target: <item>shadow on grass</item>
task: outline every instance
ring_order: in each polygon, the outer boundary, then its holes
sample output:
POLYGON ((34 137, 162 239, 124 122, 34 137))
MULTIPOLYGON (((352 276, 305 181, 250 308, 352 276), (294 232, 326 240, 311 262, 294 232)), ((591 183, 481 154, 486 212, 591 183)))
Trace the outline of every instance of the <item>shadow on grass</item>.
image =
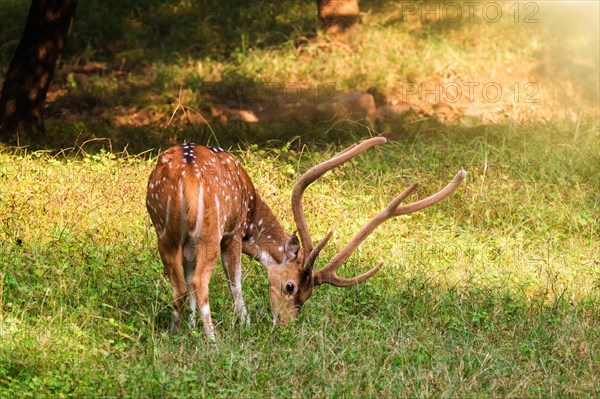
MULTIPOLYGON (((275 2, 222 0, 188 2, 145 0, 138 2, 100 1, 92 0, 80 4, 65 58, 65 66, 59 71, 50 90, 46 112, 46 140, 30 145, 31 149, 60 149, 85 145, 85 151, 110 150, 134 153, 162 149, 179 142, 189 141, 226 147, 253 144, 276 146, 292 141, 299 143, 314 142, 346 144, 378 133, 392 133, 401 137, 449 129, 477 130, 485 126, 480 124, 472 128, 441 124, 434 114, 417 110, 392 121, 342 117, 320 112, 317 108, 339 92, 336 82, 321 82, 310 87, 297 85, 291 81, 267 82, 257 79, 252 72, 240 72, 235 68, 252 57, 253 49, 290 48, 290 58, 317 33, 316 7, 313 0, 275 2), (211 68, 221 76, 204 76, 201 65, 194 67, 193 62, 205 62, 220 64, 222 69, 211 68), (94 63, 101 64, 92 72, 83 70, 94 63)), ((552 52, 539 54, 540 65, 534 72, 541 82, 555 79, 567 81, 565 87, 575 93, 564 92, 559 95, 592 102, 598 98, 597 82, 598 52, 589 44, 579 52, 592 54, 591 62, 570 59, 568 52, 556 63, 552 52)), ((423 4, 409 2, 400 4, 377 0, 361 1, 361 11, 391 15, 387 25, 396 24, 417 41, 422 38, 434 40, 450 31, 462 29, 472 22, 465 16, 455 23, 451 18, 423 18, 423 4)), ((28 1, 3 3, 0 14, 0 38, 5 43, 0 49, 0 63, 6 66, 21 34, 13 21, 24 21, 28 6, 28 1)), ((305 62, 318 62, 318 57, 327 57, 336 45, 326 41, 313 44, 319 52, 324 45, 323 53, 305 62)), ((427 6, 437 12, 455 6, 455 2, 435 1, 427 6)), ((388 99, 374 94, 376 105, 385 104, 388 99)), ((511 122, 497 124, 500 131, 511 122)), ((560 46, 569 47, 565 40, 558 42, 560 46)))
MULTIPOLYGON (((252 48, 276 46, 298 37, 315 36, 317 24, 316 3, 310 0, 274 2, 227 0, 210 0, 183 2, 171 0, 109 1, 92 0, 79 3, 70 39, 67 44, 66 56, 86 61, 91 59, 119 64, 125 57, 130 67, 139 62, 172 62, 173 58, 200 57, 228 57, 252 48)), ((10 1, 0 4, 0 37, 5 44, 0 48, 0 63, 7 65, 18 42, 29 7, 30 1, 10 1)))

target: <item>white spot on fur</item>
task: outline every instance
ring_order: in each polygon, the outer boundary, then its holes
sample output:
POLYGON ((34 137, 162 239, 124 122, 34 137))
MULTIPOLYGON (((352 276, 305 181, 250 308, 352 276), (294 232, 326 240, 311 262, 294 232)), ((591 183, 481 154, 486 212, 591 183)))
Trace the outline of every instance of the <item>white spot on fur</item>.
POLYGON ((203 188, 204 187, 200 186, 198 194, 197 203, 197 209, 196 222, 194 230, 191 234, 191 237, 195 244, 196 243, 201 231, 204 213, 204 203, 203 188))
POLYGON ((266 267, 276 262, 274 260, 268 252, 264 251, 261 250, 258 255, 258 260, 262 265, 266 267))
POLYGON ((216 217, 218 225, 217 229, 219 229, 217 231, 220 236, 221 232, 221 225, 220 208, 220 204, 218 200, 217 196, 215 193, 214 197, 216 209, 216 217))
POLYGON ((186 210, 184 194, 183 189, 183 183, 180 179, 179 184, 179 199, 180 221, 180 227, 182 234, 185 234, 185 232, 187 224, 187 210, 186 210))

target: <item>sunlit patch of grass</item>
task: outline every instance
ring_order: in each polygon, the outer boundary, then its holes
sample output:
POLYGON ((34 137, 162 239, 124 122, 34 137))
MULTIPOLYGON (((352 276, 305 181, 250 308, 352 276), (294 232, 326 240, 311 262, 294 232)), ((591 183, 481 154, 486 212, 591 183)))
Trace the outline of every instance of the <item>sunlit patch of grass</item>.
MULTIPOLYGON (((265 272, 257 263, 244 260, 244 294, 254 324, 247 329, 236 325, 224 275, 218 267, 211 283, 211 305, 218 332, 216 344, 207 344, 200 331, 185 329, 180 335, 168 335, 171 293, 156 251, 156 240, 144 208, 145 183, 156 159, 105 152, 94 155, 2 150, 0 159, 0 396, 72 397, 91 396, 291 396, 479 397, 484 396, 595 396, 598 392, 600 327, 599 274, 598 131, 597 125, 532 127, 513 125, 474 130, 449 128, 418 133, 375 149, 324 177, 306 192, 305 208, 315 240, 333 228, 336 232, 317 267, 338 251, 367 220, 413 180, 422 182, 414 199, 437 191, 463 166, 469 178, 451 198, 422 212, 390 221, 374 233, 339 271, 346 276, 368 269, 381 258, 387 263, 383 270, 365 284, 347 289, 320 286, 305 306, 297 324, 282 328, 272 328, 265 272)), ((312 165, 332 155, 337 147, 299 148, 292 143, 279 149, 233 149, 289 232, 294 228, 288 204, 294 178, 312 165)))

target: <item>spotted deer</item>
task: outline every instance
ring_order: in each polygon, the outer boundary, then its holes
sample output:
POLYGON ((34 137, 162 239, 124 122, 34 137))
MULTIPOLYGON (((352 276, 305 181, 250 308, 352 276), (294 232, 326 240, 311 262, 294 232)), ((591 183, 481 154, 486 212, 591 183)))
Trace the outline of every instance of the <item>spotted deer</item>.
POLYGON ((302 198, 307 187, 327 172, 372 147, 387 142, 384 137, 375 137, 349 147, 332 158, 311 168, 301 176, 293 188, 291 204, 299 238, 286 232, 254 186, 249 176, 236 158, 219 148, 211 148, 189 143, 172 147, 159 156, 157 164, 149 179, 146 204, 158 237, 158 249, 173 290, 173 305, 172 330, 179 329, 187 295, 191 309, 189 324, 195 326, 197 308, 199 310, 206 335, 214 340, 214 332, 209 303, 209 283, 220 254, 227 277, 236 313, 242 323, 249 323, 242 292, 241 254, 245 253, 259 262, 266 268, 270 289, 273 323, 284 322, 297 316, 302 306, 311 295, 315 286, 327 283, 340 287, 349 287, 365 281, 380 270, 382 262, 365 273, 352 278, 337 277, 336 271, 375 228, 390 218, 415 212, 436 203, 451 194, 462 182, 467 172, 460 170, 449 184, 440 191, 426 198, 407 205, 399 205, 417 188, 418 183, 413 184, 402 192, 382 211, 373 217, 322 269, 314 271, 313 267, 318 256, 332 236, 331 231, 314 246, 311 238, 303 209, 302 198))

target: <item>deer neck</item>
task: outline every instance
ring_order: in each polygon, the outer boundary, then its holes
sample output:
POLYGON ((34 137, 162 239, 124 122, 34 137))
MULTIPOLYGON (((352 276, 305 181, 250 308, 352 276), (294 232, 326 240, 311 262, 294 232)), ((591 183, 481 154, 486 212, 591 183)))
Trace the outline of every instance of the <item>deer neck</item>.
POLYGON ((250 213, 248 227, 242 243, 243 252, 251 256, 266 267, 274 263, 282 263, 284 255, 284 246, 289 234, 285 231, 268 205, 262 199, 257 192, 253 208, 250 213))

